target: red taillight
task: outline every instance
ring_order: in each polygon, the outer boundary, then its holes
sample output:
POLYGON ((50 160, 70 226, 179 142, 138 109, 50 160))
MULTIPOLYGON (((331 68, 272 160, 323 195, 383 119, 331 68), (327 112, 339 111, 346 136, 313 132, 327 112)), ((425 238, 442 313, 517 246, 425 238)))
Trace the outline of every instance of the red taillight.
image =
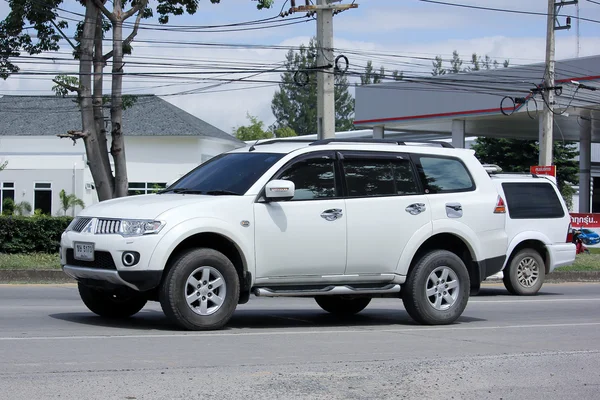
POLYGON ((506 213, 506 209, 504 201, 501 196, 498 196, 497 203, 494 210, 494 213, 506 213))

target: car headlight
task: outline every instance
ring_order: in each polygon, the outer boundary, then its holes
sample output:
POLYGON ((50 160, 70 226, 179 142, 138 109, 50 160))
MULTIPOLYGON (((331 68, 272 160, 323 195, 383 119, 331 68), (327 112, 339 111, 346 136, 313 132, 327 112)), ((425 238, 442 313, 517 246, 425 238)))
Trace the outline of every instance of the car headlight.
POLYGON ((139 236, 158 233, 164 225, 164 223, 160 221, 146 220, 121 220, 120 228, 119 233, 124 236, 139 236))

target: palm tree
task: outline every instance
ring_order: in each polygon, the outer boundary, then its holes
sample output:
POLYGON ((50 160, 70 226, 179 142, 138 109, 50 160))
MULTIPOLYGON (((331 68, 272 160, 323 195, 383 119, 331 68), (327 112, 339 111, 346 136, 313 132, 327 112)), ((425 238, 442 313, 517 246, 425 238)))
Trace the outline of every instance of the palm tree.
POLYGON ((61 208, 65 216, 67 212, 72 207, 74 215, 74 210, 77 205, 83 208, 85 207, 85 203, 74 194, 67 195, 64 189, 59 193, 61 208))
POLYGON ((22 201, 18 203, 15 203, 14 207, 14 211, 15 215, 19 215, 24 216, 22 215, 28 214, 32 211, 32 207, 30 203, 26 201, 22 201))

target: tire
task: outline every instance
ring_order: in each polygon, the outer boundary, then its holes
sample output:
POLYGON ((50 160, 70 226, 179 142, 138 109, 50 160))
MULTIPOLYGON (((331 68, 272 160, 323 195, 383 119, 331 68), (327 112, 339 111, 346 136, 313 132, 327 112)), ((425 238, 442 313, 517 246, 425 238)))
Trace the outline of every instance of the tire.
POLYGON ((145 298, 135 294, 129 295, 125 295, 107 292, 92 288, 78 282, 78 289, 82 300, 89 310, 102 317, 109 318, 120 319, 129 317, 139 312, 144 307, 147 302, 145 298))
POLYGON ((357 297, 335 296, 316 296, 315 300, 322 309, 334 315, 347 316, 356 314, 366 308, 371 301, 371 297, 357 297))
POLYGON ((528 296, 537 294, 541 288, 545 280, 545 264, 540 254, 534 249, 528 248, 521 250, 516 254, 512 258, 508 266, 503 272, 503 282, 505 287, 511 294, 528 296))
POLYGON ((223 254, 215 250, 206 248, 191 249, 183 253, 173 262, 160 288, 159 298, 163 311, 167 317, 179 326, 188 330, 214 330, 221 329, 230 319, 238 303, 240 292, 240 286, 237 272, 231 261, 223 254), (218 286, 212 285, 218 282, 218 286))
POLYGON ((452 323, 460 317, 467 305, 470 289, 470 280, 468 271, 462 260, 455 254, 445 250, 434 250, 424 255, 414 266, 410 271, 401 293, 404 306, 409 315, 418 323, 429 325, 443 325, 452 323))

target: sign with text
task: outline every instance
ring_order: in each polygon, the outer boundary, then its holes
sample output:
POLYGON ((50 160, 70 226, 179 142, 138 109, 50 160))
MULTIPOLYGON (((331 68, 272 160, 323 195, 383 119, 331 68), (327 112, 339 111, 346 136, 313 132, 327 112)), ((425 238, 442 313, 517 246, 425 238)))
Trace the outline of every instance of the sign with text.
POLYGON ((533 174, 538 175, 550 175, 556 177, 556 166, 552 165, 554 166, 531 166, 529 171, 533 174))
MULTIPOLYGON (((570 213, 572 229, 576 229, 580 231, 580 237, 584 245, 588 247, 600 247, 600 214, 596 213, 570 213)), ((569 232, 568 240, 571 241, 573 232, 569 232)))

